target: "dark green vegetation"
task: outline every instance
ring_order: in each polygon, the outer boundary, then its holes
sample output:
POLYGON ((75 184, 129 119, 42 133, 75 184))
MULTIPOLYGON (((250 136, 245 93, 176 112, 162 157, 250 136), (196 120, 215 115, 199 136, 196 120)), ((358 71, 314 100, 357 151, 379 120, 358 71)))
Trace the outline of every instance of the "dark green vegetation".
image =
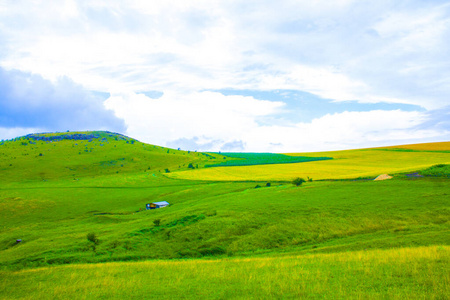
POLYGON ((299 186, 303 184, 305 182, 307 182, 302 178, 299 177, 295 178, 292 182, 292 184, 296 185, 294 186, 299 186))
MULTIPOLYGON (((333 159, 330 157, 315 157, 295 156, 291 156, 282 154, 268 153, 219 153, 228 158, 232 158, 232 160, 227 160, 216 164, 208 165, 207 167, 237 166, 263 165, 268 164, 275 164, 298 163, 316 161, 326 160, 333 159)), ((216 153, 213 154, 216 155, 216 153)))
POLYGON ((445 177, 449 178, 450 176, 450 165, 444 164, 438 164, 426 169, 419 172, 420 175, 424 176, 441 177, 445 177))

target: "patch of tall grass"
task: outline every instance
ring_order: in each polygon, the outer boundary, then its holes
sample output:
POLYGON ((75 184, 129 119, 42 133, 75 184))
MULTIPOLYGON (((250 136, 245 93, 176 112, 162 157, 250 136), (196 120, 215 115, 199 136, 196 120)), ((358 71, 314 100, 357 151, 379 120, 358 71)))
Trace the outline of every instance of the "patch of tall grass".
POLYGON ((294 256, 211 260, 150 261, 133 263, 86 264, 13 271, 0 271, 0 297, 11 299, 84 299, 88 298, 129 299, 155 298, 162 299, 406 299, 446 299, 450 291, 450 275, 448 268, 450 261, 450 246, 429 246, 428 247, 402 248, 294 256))

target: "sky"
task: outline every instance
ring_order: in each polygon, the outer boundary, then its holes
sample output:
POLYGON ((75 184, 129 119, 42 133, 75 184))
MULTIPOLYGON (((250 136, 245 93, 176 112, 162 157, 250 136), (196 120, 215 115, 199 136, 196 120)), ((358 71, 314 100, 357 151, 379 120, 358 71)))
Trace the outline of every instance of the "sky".
POLYGON ((86 130, 106 130, 121 133, 147 143, 187 150, 243 152, 302 152, 335 150, 427 142, 450 141, 450 1, 321 0, 237 1, 176 1, 60 0, 50 1, 28 0, 0 0, 0 139, 9 139, 29 133, 86 130))

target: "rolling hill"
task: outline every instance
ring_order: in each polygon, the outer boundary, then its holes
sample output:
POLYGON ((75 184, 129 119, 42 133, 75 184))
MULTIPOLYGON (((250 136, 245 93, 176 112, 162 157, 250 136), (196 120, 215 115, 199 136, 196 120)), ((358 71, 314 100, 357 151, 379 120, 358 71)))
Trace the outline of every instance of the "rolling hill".
POLYGON ((450 231, 449 178, 450 142, 318 153, 292 154, 288 156, 329 157, 333 159, 309 162, 244 166, 204 167, 238 159, 225 154, 182 151, 146 144, 118 134, 96 131, 30 135, 0 143, 0 276, 5 279, 0 284, 0 297, 21 298, 108 297, 135 297, 151 291, 150 284, 164 279, 166 288, 154 288, 153 293, 163 298, 192 297, 215 299, 247 297, 251 293, 258 298, 285 297, 372 298, 394 297, 444 298, 448 293, 448 274, 450 231), (394 175, 393 179, 384 181, 352 180, 359 177, 374 177, 382 172, 394 175), (169 201, 170 207, 146 211, 145 203, 169 201), (297 187, 289 183, 296 176, 311 177, 315 180, 297 187), (370 279, 374 281, 362 290, 356 288, 370 279), (290 274, 289 279, 282 279, 280 274, 290 274), (225 286, 220 282, 226 282, 235 289, 225 286))

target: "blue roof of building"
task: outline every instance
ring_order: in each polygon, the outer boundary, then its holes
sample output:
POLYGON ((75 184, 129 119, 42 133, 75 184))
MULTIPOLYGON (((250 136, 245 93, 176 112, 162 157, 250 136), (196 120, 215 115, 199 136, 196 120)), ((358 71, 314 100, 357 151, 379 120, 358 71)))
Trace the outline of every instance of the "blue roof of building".
POLYGON ((160 202, 153 202, 153 204, 160 205, 168 205, 170 204, 166 201, 162 201, 160 202))

